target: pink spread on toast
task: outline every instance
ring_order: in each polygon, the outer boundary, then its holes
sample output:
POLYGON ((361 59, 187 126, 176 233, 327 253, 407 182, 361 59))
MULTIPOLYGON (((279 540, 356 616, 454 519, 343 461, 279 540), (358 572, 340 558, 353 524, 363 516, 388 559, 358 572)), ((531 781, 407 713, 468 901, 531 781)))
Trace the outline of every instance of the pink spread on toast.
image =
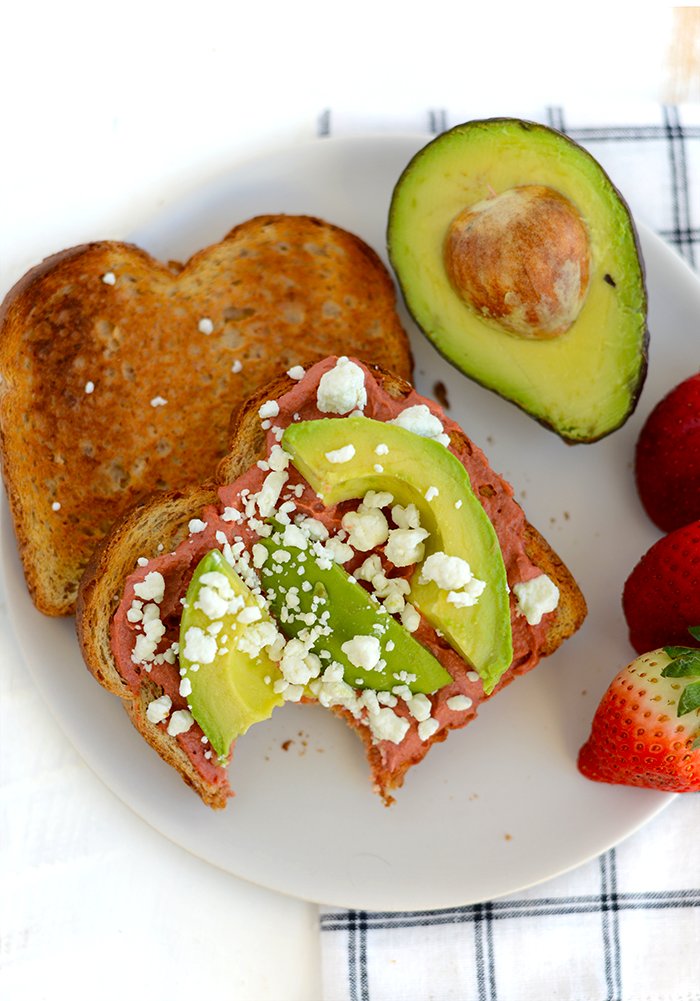
MULTIPOLYGON (((226 508, 244 512, 246 492, 258 493, 268 472, 255 465, 231 485, 219 488, 220 505, 206 508, 200 517, 207 527, 192 534, 171 553, 152 558, 127 578, 124 595, 111 623, 111 645, 120 673, 137 698, 144 683, 172 698, 172 711, 187 709, 187 699, 179 694, 180 677, 178 663, 162 659, 166 651, 179 640, 179 609, 198 561, 210 550, 239 542, 250 552, 259 537, 244 518, 236 522, 226 518, 226 508), (131 657, 141 628, 127 617, 136 596, 134 588, 155 570, 163 576, 166 591, 159 607, 165 631, 159 643, 154 662, 135 664, 131 657)), ((479 497, 498 534, 511 593, 511 613, 514 660, 490 696, 485 696, 482 683, 462 659, 423 618, 413 635, 431 651, 455 680, 431 696, 432 716, 438 723, 437 739, 443 730, 460 727, 475 717, 480 704, 510 682, 536 665, 552 614, 545 614, 538 625, 529 625, 525 617, 517 612, 512 590, 514 584, 540 575, 541 571, 526 554, 524 538, 525 515, 514 499, 512 487, 490 468, 481 449, 463 439, 461 430, 435 402, 421 397, 414 390, 404 399, 396 401, 381 386, 381 379, 364 366, 367 401, 363 414, 377 421, 391 421, 405 408, 423 404, 440 420, 446 433, 459 432, 461 437, 448 447, 467 469, 474 492, 479 497), (455 696, 465 696, 472 702, 466 710, 454 711, 446 703, 455 696)), ((268 455, 285 428, 294 421, 344 417, 319 411, 316 393, 321 376, 335 366, 337 359, 333 356, 312 367, 297 384, 276 401, 280 412, 269 420, 267 445, 268 455)), ((377 745, 387 770, 393 772, 422 758, 432 742, 420 740, 418 725, 402 699, 393 710, 411 723, 400 744, 381 739, 377 745)), ((341 515, 360 500, 327 508, 290 464, 282 499, 299 483, 300 497, 292 493, 297 514, 312 515, 333 532, 340 528, 341 515)), ((215 756, 202 741, 203 733, 195 721, 187 732, 178 734, 175 738, 201 776, 214 785, 227 786, 226 769, 217 763, 215 756)), ((343 566, 351 574, 370 554, 362 551, 343 566)), ((168 719, 156 725, 167 730, 168 719)))

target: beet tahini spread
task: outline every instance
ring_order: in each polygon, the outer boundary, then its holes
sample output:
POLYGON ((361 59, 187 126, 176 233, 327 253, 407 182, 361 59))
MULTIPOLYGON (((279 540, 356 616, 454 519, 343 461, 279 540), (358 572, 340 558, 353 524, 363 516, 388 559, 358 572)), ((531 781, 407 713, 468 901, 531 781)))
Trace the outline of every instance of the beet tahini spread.
POLYGON ((518 675, 533 668, 559 595, 556 586, 527 556, 524 539, 525 518, 509 484, 490 469, 485 457, 438 405, 413 391, 396 400, 383 387, 381 378, 356 360, 331 357, 304 372, 297 368, 288 373, 298 382, 286 393, 261 405, 258 417, 267 435, 265 456, 234 483, 218 489, 219 501, 189 523, 189 535, 173 552, 142 560, 129 577, 111 627, 112 648, 119 671, 137 699, 147 694, 149 720, 172 735, 205 781, 226 788, 229 751, 218 745, 195 703, 199 672, 235 643, 250 657, 266 659, 260 682, 269 688, 268 712, 283 701, 317 701, 351 720, 381 756, 382 768, 394 774, 423 757, 432 742, 474 718, 481 703, 518 675), (180 634, 186 595, 201 560, 214 553, 197 625, 180 634), (417 466, 459 462, 465 494, 447 480, 434 483, 410 471, 412 450, 419 453, 417 466), (482 522, 479 544, 464 528, 463 498, 477 497, 482 522), (483 625, 488 610, 500 624, 493 637, 483 625), (222 571, 233 572, 235 595, 222 571), (343 617, 338 604, 355 610, 343 617), (465 552, 456 556, 461 533, 465 552))

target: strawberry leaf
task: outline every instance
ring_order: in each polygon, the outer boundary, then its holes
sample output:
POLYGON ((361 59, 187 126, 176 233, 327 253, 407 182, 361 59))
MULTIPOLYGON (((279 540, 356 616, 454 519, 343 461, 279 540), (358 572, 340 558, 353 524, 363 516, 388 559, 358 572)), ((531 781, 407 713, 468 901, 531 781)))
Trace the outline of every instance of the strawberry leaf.
POLYGON ((672 658, 671 663, 664 668, 660 674, 664 677, 691 677, 700 676, 700 650, 680 647, 668 647, 663 649, 668 656, 672 658))
POLYGON ((697 709, 700 709, 700 682, 692 682, 686 686, 679 700, 678 707, 678 716, 680 716, 697 709))

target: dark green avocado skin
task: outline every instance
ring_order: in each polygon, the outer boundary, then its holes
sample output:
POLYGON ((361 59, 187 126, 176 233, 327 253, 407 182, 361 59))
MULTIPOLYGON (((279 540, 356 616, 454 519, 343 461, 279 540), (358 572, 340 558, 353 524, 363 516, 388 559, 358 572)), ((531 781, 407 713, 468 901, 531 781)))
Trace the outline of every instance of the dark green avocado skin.
POLYGON ((569 444, 596 442, 621 427, 635 410, 647 375, 649 342, 645 269, 638 234, 628 205, 607 174, 587 150, 567 136, 540 123, 501 117, 463 123, 436 137, 412 158, 395 185, 389 210, 387 240, 389 258, 407 308, 418 327, 443 357, 468 377, 512 403, 569 444), (494 193, 524 184, 539 184, 557 189, 574 202, 589 229, 594 267, 589 292, 579 317, 550 352, 547 343, 534 345, 505 332, 492 330, 455 295, 442 265, 442 238, 453 217, 469 205, 494 193), (611 318, 604 331, 613 348, 599 370, 593 364, 604 316, 611 318), (541 394, 529 384, 532 371, 545 373, 541 394), (515 355, 504 377, 503 356, 515 355), (591 398, 586 406, 569 402, 587 395, 591 398))

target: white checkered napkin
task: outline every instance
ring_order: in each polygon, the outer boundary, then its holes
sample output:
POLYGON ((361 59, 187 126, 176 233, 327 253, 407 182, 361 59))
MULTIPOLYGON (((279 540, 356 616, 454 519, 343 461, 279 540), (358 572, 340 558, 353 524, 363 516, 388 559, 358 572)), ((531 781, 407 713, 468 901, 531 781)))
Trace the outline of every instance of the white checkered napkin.
MULTIPOLYGON (((599 858, 536 887, 489 902, 433 912, 376 913, 322 907, 320 915, 324 1001, 571 1001, 700 1001, 700 794, 683 794, 639 832, 599 858)), ((453 108, 370 118, 333 110, 321 116, 319 130, 321 136, 374 132, 426 132, 426 139, 464 121, 504 114, 540 121, 564 132, 590 150, 624 194, 634 216, 665 238, 693 267, 700 268, 700 107, 610 106, 603 108, 453 108)))
POLYGON ((324 908, 320 909, 324 1001, 550 1001, 697 1001, 700 997, 700 888, 697 883, 700 848, 700 794, 679 795, 670 806, 640 831, 599 858, 539 886, 486 903, 435 911, 382 913, 324 908))

